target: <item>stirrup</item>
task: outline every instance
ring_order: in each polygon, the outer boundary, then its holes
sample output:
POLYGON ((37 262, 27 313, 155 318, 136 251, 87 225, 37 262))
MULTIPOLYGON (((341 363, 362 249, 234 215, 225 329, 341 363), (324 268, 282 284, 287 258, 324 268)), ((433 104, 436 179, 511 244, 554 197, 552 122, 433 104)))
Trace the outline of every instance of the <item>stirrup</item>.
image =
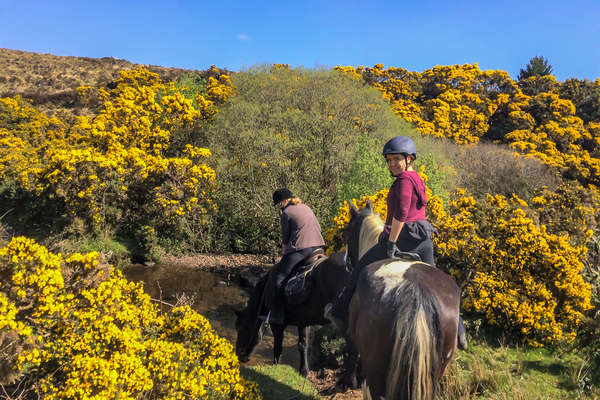
POLYGON ((266 322, 268 321, 270 314, 270 310, 266 315, 262 314, 258 315, 257 319, 264 320, 266 322))

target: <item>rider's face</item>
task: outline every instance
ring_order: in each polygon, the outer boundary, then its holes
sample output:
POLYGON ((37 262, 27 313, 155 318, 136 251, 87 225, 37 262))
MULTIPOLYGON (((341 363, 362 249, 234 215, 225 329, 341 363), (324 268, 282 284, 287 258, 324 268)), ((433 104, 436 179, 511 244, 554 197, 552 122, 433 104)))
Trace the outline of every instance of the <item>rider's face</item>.
POLYGON ((277 208, 280 210, 283 210, 288 203, 289 201, 289 199, 285 199, 281 201, 277 204, 277 208))
POLYGON ((409 157, 407 157, 403 154, 388 154, 385 156, 388 168, 390 172, 393 176, 398 176, 407 169, 407 164, 409 160, 409 157))

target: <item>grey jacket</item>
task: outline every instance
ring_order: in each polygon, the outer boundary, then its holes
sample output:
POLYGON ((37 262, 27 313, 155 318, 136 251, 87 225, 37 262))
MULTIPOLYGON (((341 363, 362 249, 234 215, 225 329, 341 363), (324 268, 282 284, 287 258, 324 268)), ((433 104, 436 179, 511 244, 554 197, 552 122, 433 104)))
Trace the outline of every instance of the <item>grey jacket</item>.
POLYGON ((304 204, 296 204, 285 207, 281 215, 281 221, 282 243, 284 247, 283 255, 307 248, 312 247, 325 245, 324 240, 321 234, 321 227, 315 215, 311 209, 304 204))

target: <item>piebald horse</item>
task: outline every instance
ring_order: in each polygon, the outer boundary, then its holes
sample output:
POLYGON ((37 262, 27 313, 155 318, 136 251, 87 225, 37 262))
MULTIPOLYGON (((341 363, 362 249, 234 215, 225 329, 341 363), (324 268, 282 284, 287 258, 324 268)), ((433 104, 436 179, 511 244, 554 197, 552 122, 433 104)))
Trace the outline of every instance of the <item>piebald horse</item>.
MULTIPOLYGON (((438 383, 457 348, 457 336, 460 294, 459 288, 450 276, 438 269, 420 261, 406 261, 398 259, 384 259, 365 266, 360 275, 357 286, 349 306, 348 334, 360 356, 364 376, 363 395, 365 399, 410 400, 429 400, 434 399, 438 383)), ((370 204, 360 211, 350 202, 351 218, 345 232, 348 245, 348 256, 354 268, 362 256, 377 243, 378 238, 383 229, 383 223, 370 204)))

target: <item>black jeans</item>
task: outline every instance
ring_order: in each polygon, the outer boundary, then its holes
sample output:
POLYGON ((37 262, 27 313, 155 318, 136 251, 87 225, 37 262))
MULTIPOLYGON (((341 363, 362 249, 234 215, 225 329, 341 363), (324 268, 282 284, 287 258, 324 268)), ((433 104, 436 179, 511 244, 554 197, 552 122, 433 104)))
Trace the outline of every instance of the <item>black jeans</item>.
POLYGON ((270 310, 277 299, 280 296, 283 283, 297 265, 320 247, 312 247, 285 254, 277 264, 272 269, 269 274, 269 277, 264 290, 264 305, 270 310))

